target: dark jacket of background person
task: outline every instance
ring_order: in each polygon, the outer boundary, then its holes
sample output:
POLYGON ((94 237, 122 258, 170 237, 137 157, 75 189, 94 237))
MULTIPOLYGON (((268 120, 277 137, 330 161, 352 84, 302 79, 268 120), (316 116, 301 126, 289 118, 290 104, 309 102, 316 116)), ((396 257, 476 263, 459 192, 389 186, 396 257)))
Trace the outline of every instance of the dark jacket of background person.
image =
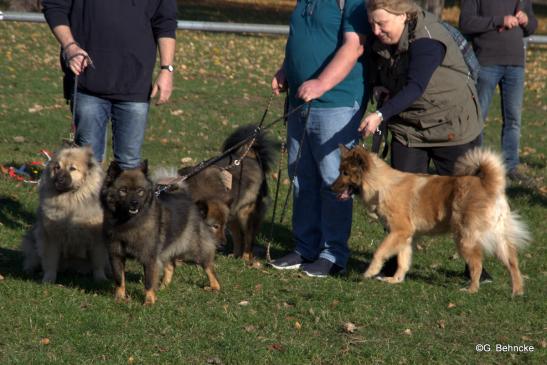
POLYGON ((474 49, 481 65, 504 65, 525 66, 525 54, 523 38, 534 33, 538 24, 533 12, 531 1, 505 0, 488 1, 472 0, 462 0, 459 26, 462 32, 471 36, 473 40, 474 49), (508 14, 515 14, 519 10, 523 10, 528 16, 528 25, 503 30, 504 16, 508 14))
POLYGON ((425 37, 434 39, 442 43, 447 50, 440 66, 435 70, 423 94, 408 108, 391 119, 388 126, 396 139, 401 143, 409 147, 436 147, 461 145, 474 140, 481 133, 482 121, 473 80, 467 76, 468 68, 457 45, 447 31, 432 14, 419 11, 414 31, 410 30, 408 22, 395 50, 375 39, 372 46, 372 61, 374 86, 385 86, 393 96, 406 84, 409 60, 408 48, 412 41, 425 37))
MULTIPOLYGON (((90 1, 80 0, 42 0, 45 18, 52 29, 60 24, 69 26, 75 39, 83 49, 87 51, 95 67, 89 67, 79 77, 78 90, 100 97, 124 101, 147 102, 150 96, 152 81, 152 75, 156 58, 157 46, 157 39, 162 37, 175 38, 176 24, 176 9, 174 1, 152 0, 94 0, 90 1), (121 13, 126 14, 126 17, 117 17, 121 13)), ((73 83, 73 75, 61 60, 65 78, 65 97, 70 98, 70 88, 73 83)))

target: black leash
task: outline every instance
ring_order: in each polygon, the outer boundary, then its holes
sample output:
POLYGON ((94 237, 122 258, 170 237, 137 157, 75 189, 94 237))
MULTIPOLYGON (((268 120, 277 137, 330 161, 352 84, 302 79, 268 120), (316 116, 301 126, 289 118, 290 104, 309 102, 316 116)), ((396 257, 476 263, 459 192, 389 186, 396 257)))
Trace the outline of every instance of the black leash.
MULTIPOLYGON (((281 120, 283 120, 307 104, 303 104, 297 108, 293 109, 291 112, 276 119, 263 127, 264 121, 272 101, 273 93, 272 93, 266 109, 259 124, 250 135, 236 144, 226 150, 221 154, 215 157, 202 161, 193 167, 189 172, 184 175, 173 178, 172 180, 165 184, 157 184, 155 193, 158 197, 162 192, 176 189, 175 185, 186 180, 191 177, 195 176, 206 168, 216 163, 232 153, 234 151, 251 141, 253 141, 249 146, 249 150, 253 142, 261 132, 270 128, 281 120)), ((238 166, 241 161, 241 158, 236 160, 232 163, 238 166)))
MULTIPOLYGON (((388 139, 388 120, 383 120, 378 127, 376 132, 372 135, 372 142, 371 151, 379 155, 383 159, 385 159, 388 153, 389 148, 388 139), (385 138, 383 151, 380 155, 380 149, 382 141, 385 138)), ((383 104, 383 99, 377 100, 377 109, 380 109, 383 104)))
POLYGON ((289 196, 291 195, 294 182, 297 176, 297 172, 302 150, 302 146, 304 142, 304 139, 306 135, 306 128, 308 124, 309 117, 311 108, 311 102, 307 102, 309 103, 299 105, 299 109, 303 105, 307 104, 307 108, 305 118, 304 131, 302 135, 297 153, 297 157, 296 157, 294 173, 289 186, 289 189, 285 198, 285 199, 279 223, 282 224, 284 220, 285 215, 288 204, 289 196))
MULTIPOLYGON (((77 98, 78 84, 78 75, 74 74, 74 83, 72 97, 72 120, 71 131, 69 135, 68 143, 73 146, 76 146, 75 136, 76 132, 76 121, 75 123, 76 115, 77 98)), ((82 53, 78 53, 70 57, 65 60, 66 65, 68 68, 69 61, 78 56, 82 56, 87 59, 90 67, 95 68, 94 63, 88 55, 82 53)))

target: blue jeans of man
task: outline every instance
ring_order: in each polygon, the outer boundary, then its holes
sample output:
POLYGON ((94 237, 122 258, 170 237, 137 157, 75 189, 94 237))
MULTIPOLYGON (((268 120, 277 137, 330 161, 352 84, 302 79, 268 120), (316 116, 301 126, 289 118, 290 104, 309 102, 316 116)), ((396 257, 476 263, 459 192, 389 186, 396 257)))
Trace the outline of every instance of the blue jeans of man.
POLYGON ((329 187, 339 175, 340 154, 339 143, 351 147, 358 142, 360 135, 357 131, 363 112, 357 103, 352 107, 326 108, 312 108, 306 125, 306 106, 288 117, 288 146, 289 176, 294 179, 293 210, 292 223, 293 235, 296 245, 295 251, 308 260, 314 260, 321 257, 345 269, 349 256, 348 240, 351 232, 352 216, 352 201, 339 201, 329 187), (299 147, 301 153, 298 159, 299 147))
POLYGON ((149 107, 149 102, 133 102, 112 100, 98 97, 78 92, 76 101, 75 120, 76 128, 75 141, 79 146, 90 145, 97 160, 102 162, 105 158, 106 146, 106 134, 108 123, 111 119, 112 125, 112 141, 114 158, 122 169, 134 168, 140 165, 141 150, 145 132, 149 107))
POLYGON ((483 119, 486 120, 488 112, 496 86, 500 86, 501 106, 501 110, 503 123, 501 134, 501 146, 507 171, 516 168, 519 162, 519 150, 521 119, 521 113, 523 100, 525 72, 523 66, 490 65, 488 66, 481 66, 477 84, 477 88, 483 119))

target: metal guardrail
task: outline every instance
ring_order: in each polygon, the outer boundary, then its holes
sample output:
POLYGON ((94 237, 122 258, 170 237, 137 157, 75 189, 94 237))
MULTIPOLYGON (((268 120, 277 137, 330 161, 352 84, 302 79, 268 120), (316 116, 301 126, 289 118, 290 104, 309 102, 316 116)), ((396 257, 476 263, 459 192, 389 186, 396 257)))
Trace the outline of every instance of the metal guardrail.
MULTIPOLYGON (((184 30, 218 32, 249 33, 276 34, 287 35, 290 27, 281 25, 274 25, 239 23, 207 22, 209 21, 187 21, 179 20, 177 23, 177 29, 184 30)), ((0 12, 0 21, 12 21, 33 22, 44 23, 45 19, 42 13, 15 12, 0 12)), ((527 44, 547 44, 547 35, 534 35, 527 38, 527 44)))
MULTIPOLYGON (((219 32, 248 33, 281 34, 288 34, 289 30, 289 26, 277 25, 251 24, 245 23, 227 23, 217 22, 195 21, 187 21, 179 20, 177 23, 177 29, 184 30, 219 32)), ((31 22, 42 23, 46 21, 42 13, 16 12, 8 12, 0 13, 0 21, 10 21, 31 22)))

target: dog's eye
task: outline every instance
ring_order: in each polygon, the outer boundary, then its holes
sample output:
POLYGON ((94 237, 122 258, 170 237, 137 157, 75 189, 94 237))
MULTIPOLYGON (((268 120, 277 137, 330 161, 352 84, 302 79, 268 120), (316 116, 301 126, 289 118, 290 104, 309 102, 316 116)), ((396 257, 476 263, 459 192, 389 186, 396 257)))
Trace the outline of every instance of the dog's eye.
POLYGON ((54 164, 52 167, 52 168, 54 171, 58 171, 60 169, 60 165, 58 164, 54 164))
POLYGON ((78 169, 74 166, 70 166, 69 169, 69 171, 73 172, 71 171, 75 171, 78 169))
POLYGON ((118 190, 120 196, 122 196, 122 197, 127 195, 127 189, 125 188, 121 188, 120 190, 119 188, 119 192, 118 190))
POLYGON ((143 190, 145 189, 138 189, 137 192, 138 196, 142 197, 143 196, 144 196, 145 191, 143 190))
POLYGON ((221 224, 212 224, 211 226, 215 231, 219 230, 221 226, 219 225, 221 224))

